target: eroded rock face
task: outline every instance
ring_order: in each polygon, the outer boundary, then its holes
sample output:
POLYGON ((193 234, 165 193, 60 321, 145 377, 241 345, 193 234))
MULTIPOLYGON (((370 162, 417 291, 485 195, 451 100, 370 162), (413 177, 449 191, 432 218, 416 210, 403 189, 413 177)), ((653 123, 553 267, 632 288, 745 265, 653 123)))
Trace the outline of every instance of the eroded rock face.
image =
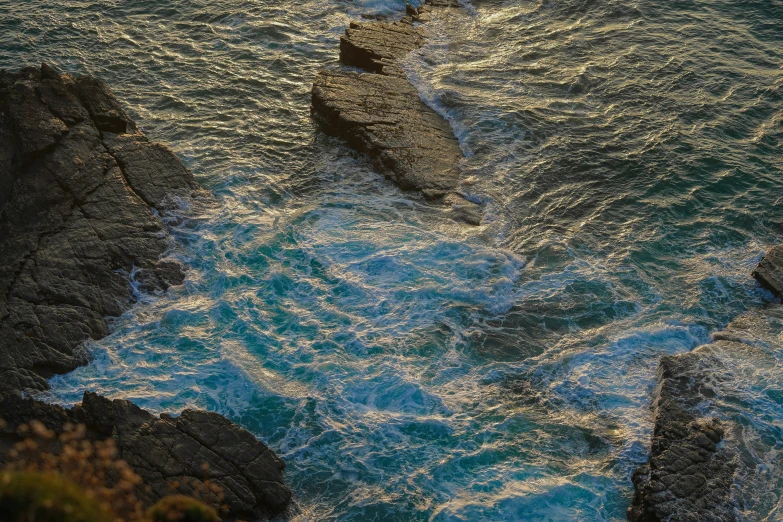
POLYGON ((458 7, 456 1, 431 1, 420 9, 408 8, 408 16, 397 22, 375 21, 351 24, 340 42, 340 60, 347 65, 364 69, 367 73, 339 70, 322 71, 317 77, 312 92, 312 116, 327 133, 345 138, 351 147, 370 156, 375 168, 404 189, 420 191, 425 197, 452 206, 454 219, 478 225, 482 216, 479 206, 467 200, 459 193, 460 173, 459 164, 464 156, 448 122, 423 102, 399 65, 397 61, 426 43, 425 34, 414 22, 426 20, 435 8, 458 7))
POLYGON ((188 495, 194 492, 195 482, 206 480, 221 487, 224 498, 221 503, 216 496, 204 499, 218 509, 222 503, 229 507, 224 517, 231 519, 258 520, 281 511, 290 502, 291 494, 282 481, 284 464, 270 449, 248 432, 215 413, 187 410, 175 418, 164 414, 158 418, 125 400, 111 400, 86 392, 82 404, 69 409, 7 394, 0 399, 0 411, 6 424, 0 431, 0 462, 5 461, 8 450, 19 440, 18 427, 36 419, 59 435, 67 423, 86 425, 90 440, 104 440, 113 436, 121 457, 145 480, 136 494, 149 505, 164 496, 179 493, 188 495))
POLYGON ((632 506, 627 510, 630 522, 653 522, 673 520, 684 522, 727 522, 736 520, 731 493, 737 461, 735 453, 724 444, 725 431, 723 423, 715 418, 703 417, 695 407, 713 392, 704 383, 708 375, 720 365, 718 360, 700 352, 693 352, 675 356, 663 357, 659 366, 657 394, 654 405, 654 428, 649 464, 638 468, 632 477, 636 491, 632 506))
POLYGON ((135 267, 148 290, 182 283, 182 269, 173 261, 159 259, 170 246, 168 233, 153 208, 162 214, 175 207, 174 198, 203 194, 193 176, 167 147, 150 141, 140 132, 105 84, 90 77, 63 76, 44 64, 40 69, 29 68, 15 74, 0 70, 0 391, 47 388, 46 377, 73 370, 87 359, 77 348, 86 340, 104 337, 108 332, 105 317, 121 315, 131 300, 128 275, 135 267))

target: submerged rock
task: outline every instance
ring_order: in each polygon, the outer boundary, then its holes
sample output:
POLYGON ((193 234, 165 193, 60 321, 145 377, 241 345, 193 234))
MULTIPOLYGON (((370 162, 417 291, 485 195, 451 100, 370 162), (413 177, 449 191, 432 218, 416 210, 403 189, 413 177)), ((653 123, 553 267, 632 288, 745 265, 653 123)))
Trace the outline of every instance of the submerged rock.
POLYGON ((482 217, 480 207, 464 198, 457 190, 460 182, 459 162, 464 158, 460 146, 448 122, 423 102, 397 62, 426 42, 424 32, 413 23, 427 18, 434 7, 458 7, 457 2, 433 0, 418 10, 408 6, 408 16, 397 22, 375 21, 363 23, 352 23, 340 41, 340 59, 344 64, 369 71, 365 73, 342 70, 322 71, 315 80, 312 95, 312 115, 327 133, 346 139, 351 147, 368 155, 376 169, 404 189, 420 191, 426 198, 452 206, 454 219, 478 225, 482 217))
POLYGON ((191 174, 167 147, 150 141, 139 131, 104 82, 85 76, 74 78, 45 65, 41 69, 27 68, 18 73, 0 72, 0 280, 0 391, 47 389, 47 377, 71 371, 87 360, 78 347, 86 340, 104 337, 108 332, 106 317, 120 315, 132 300, 129 275, 135 269, 146 289, 161 289, 183 282, 183 271, 176 262, 160 259, 170 247, 170 237, 159 216, 177 207, 174 198, 204 194, 191 174))
MULTIPOLYGON (((68 423, 86 425, 88 440, 114 439, 120 455, 144 481, 137 491, 137 497, 150 506, 166 495, 179 494, 191 495, 198 486, 206 480, 220 487, 224 496, 222 502, 213 494, 205 500, 218 510, 223 503, 227 507, 226 516, 233 519, 258 520, 281 511, 290 502, 291 494, 282 479, 284 464, 270 449, 251 434, 218 414, 186 409, 179 417, 164 415, 156 417, 125 400, 110 400, 92 393, 85 393, 82 404, 69 409, 6 393, 0 400, 0 411, 6 424, 0 430, 0 462, 6 461, 9 449, 20 440, 18 427, 35 419, 57 434, 61 434, 68 423)), ((208 491, 207 487, 200 487, 200 491, 208 491)))

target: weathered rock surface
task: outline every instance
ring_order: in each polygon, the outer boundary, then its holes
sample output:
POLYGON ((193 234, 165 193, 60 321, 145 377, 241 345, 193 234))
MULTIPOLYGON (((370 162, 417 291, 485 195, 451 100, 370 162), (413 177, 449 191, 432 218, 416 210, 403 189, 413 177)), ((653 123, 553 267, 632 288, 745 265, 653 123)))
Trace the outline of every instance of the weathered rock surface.
POLYGON ((375 21, 351 24, 340 42, 340 59, 344 64, 370 71, 366 74, 343 70, 322 71, 316 79, 312 93, 312 116, 327 133, 346 139, 351 147, 370 156, 375 168, 404 189, 420 191, 427 198, 452 206, 455 219, 478 225, 482 217, 480 207, 464 198, 458 191, 460 180, 459 164, 464 156, 448 122, 423 102, 399 65, 398 60, 425 44, 425 34, 414 22, 426 19, 434 8, 458 7, 457 1, 431 1, 420 9, 408 8, 408 15, 398 22, 375 21))
POLYGON ((284 464, 270 449, 248 432, 218 414, 187 410, 175 418, 164 414, 158 418, 125 400, 110 400, 92 393, 85 393, 82 404, 69 409, 23 398, 16 394, 6 394, 0 398, 0 411, 6 424, 0 431, 0 462, 6 461, 8 450, 21 439, 17 432, 19 426, 37 419, 56 433, 62 433, 66 424, 84 424, 88 429, 88 439, 96 440, 114 439, 120 455, 145 481, 138 491, 138 497, 150 505, 163 496, 179 493, 192 495, 196 482, 207 480, 221 487, 224 497, 222 502, 214 495, 205 499, 219 509, 220 503, 228 506, 225 517, 233 519, 257 520, 280 511, 288 504, 291 494, 282 481, 284 464))
POLYGON ((406 78, 405 72, 398 66, 396 61, 424 45, 426 41, 425 35, 421 29, 414 26, 412 16, 397 22, 378 21, 362 23, 351 23, 345 34, 340 40, 340 59, 344 64, 361 68, 373 73, 396 76, 402 78, 406 78))
POLYGON ((778 297, 783 297, 783 245, 777 245, 769 250, 753 273, 753 277, 757 279, 761 285, 769 290, 778 297))
POLYGON ((159 419, 129 402, 85 394, 83 404, 69 410, 21 397, 20 391, 46 390, 48 376, 71 371, 88 360, 80 347, 87 339, 98 339, 108 334, 107 316, 119 316, 132 301, 130 274, 147 290, 164 290, 183 281, 183 269, 177 262, 160 257, 170 248, 171 239, 160 217, 178 208, 177 199, 205 195, 191 174, 166 146, 149 141, 137 128, 106 85, 90 77, 70 77, 45 66, 14 73, 0 71, 0 415, 8 424, 0 432, 0 461, 18 438, 15 428, 34 419, 61 433, 66 423, 85 423, 93 440, 114 437, 124 459, 151 490, 140 489, 139 496, 150 502, 177 491, 191 494, 193 480, 208 479, 222 487, 231 517, 254 520, 280 511, 292 497, 282 481, 283 464, 272 451, 246 431, 217 414, 187 410, 177 419, 163 414, 159 419))
POLYGON ((628 519, 633 522, 679 521, 684 522, 699 522, 703 521, 724 522, 736 520, 731 493, 731 488, 737 463, 735 453, 723 444, 725 433, 723 424, 719 419, 703 417, 696 409, 697 405, 711 394, 711 389, 704 384, 720 362, 697 351, 676 356, 663 357, 659 366, 657 395, 654 404, 654 427, 649 464, 638 468, 632 477, 636 492, 632 505, 628 510, 628 519))
POLYGON ((105 336, 108 331, 105 317, 121 315, 132 299, 128 274, 135 268, 144 287, 161 289, 181 283, 184 277, 178 263, 160 258, 171 245, 167 231, 153 209, 162 214, 175 207, 174 197, 191 197, 202 192, 193 176, 166 146, 151 142, 139 131, 106 85, 92 78, 62 75, 45 65, 39 69, 29 68, 15 74, 0 70, 0 392, 20 389, 43 390, 50 375, 68 372, 85 362, 85 356, 78 348, 84 341, 105 336))

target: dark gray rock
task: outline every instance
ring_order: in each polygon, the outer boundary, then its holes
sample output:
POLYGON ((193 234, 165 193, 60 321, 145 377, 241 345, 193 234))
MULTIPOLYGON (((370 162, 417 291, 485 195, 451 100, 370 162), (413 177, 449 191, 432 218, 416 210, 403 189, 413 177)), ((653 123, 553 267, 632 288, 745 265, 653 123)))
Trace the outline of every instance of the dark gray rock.
POLYGON ((443 197, 458 184, 460 175, 458 164, 462 156, 460 148, 448 124, 421 101, 416 90, 406 79, 390 76, 339 71, 319 73, 313 91, 313 103, 316 119, 323 124, 324 129, 344 137, 352 147, 369 155, 377 169, 384 173, 404 189, 416 189, 431 197, 443 197))
POLYGON ((735 452, 724 442, 725 426, 719 419, 703 417, 696 407, 714 392, 706 385, 709 375, 718 371, 721 362, 707 354, 697 351, 676 356, 663 357, 659 365, 657 395, 654 402, 654 428, 649 463, 637 469, 632 478, 636 491, 632 505, 627 509, 630 522, 652 522, 667 521, 690 522, 727 522, 737 520, 732 499, 732 485, 737 464, 735 452))
MULTIPOLYGON (((743 477, 739 484, 750 485, 756 463, 750 457, 756 450, 746 446, 743 423, 726 414, 724 419, 708 418, 701 412, 714 411, 713 397, 722 397, 724 402, 739 402, 740 398, 732 399, 732 386, 721 389, 721 381, 732 382, 738 369, 749 366, 756 372, 766 367, 777 368, 777 360, 759 347, 778 347, 783 315, 783 306, 773 305, 735 318, 724 330, 714 333, 710 343, 699 347, 690 353, 661 359, 654 406, 654 429, 649 464, 638 468, 632 478, 636 490, 632 505, 628 509, 628 519, 633 522, 684 521, 708 521, 725 522, 739 520, 736 507, 743 504, 743 498, 754 498, 754 491, 742 491, 741 485, 735 483, 735 477, 743 477)), ((752 274, 762 285, 779 297, 783 296, 783 245, 770 248, 752 274)), ((762 487, 769 487, 762 481, 762 487)))
POLYGON ((441 8, 457 6, 456 1, 431 2, 419 9, 408 8, 409 15, 398 22, 375 21, 363 23, 352 23, 340 41, 340 59, 344 64, 370 71, 366 74, 343 70, 322 71, 317 77, 312 92, 312 115, 327 133, 346 139, 351 147, 368 155, 376 169, 404 189, 420 191, 426 198, 451 206, 453 218, 473 224, 479 224, 482 216, 480 207, 464 198, 457 190, 460 182, 459 164, 464 156, 448 122, 421 100, 415 88, 411 85, 397 61, 424 44, 426 40, 424 32, 413 23, 430 14, 435 6, 441 8))
POLYGON ((783 297, 783 245, 777 245, 769 250, 752 274, 759 282, 763 286, 779 297, 783 297))
POLYGON ((178 199, 206 195, 190 173, 167 147, 150 141, 140 132, 105 84, 90 77, 70 77, 44 64, 40 69, 27 68, 17 74, 0 71, 0 416, 8 423, 0 433, 0 460, 17 440, 16 427, 37 419, 59 434, 66 423, 84 423, 95 440, 114 437, 122 457, 145 482, 138 495, 149 503, 171 493, 193 494, 193 480, 209 480, 223 488, 230 517, 256 520, 283 509, 292 496, 282 481, 283 463, 262 442, 218 414, 187 410, 178 418, 164 415, 158 418, 127 401, 106 399, 86 392, 82 405, 69 410, 21 397, 20 390, 46 390, 48 376, 71 371, 88 360, 81 344, 108 335, 107 317, 120 315, 132 301, 131 274, 146 291, 160 291, 183 282, 185 269, 176 261, 162 258, 172 241, 160 218, 178 208, 178 199))
POLYGON ((163 215, 176 207, 176 197, 189 198, 203 193, 192 175, 169 149, 144 137, 105 84, 90 77, 70 77, 44 64, 40 69, 27 68, 18 73, 0 72, 0 391, 47 389, 46 378, 73 370, 87 360, 79 347, 84 341, 105 336, 108 332, 106 317, 120 315, 133 300, 128 276, 135 268, 145 289, 162 290, 183 280, 181 266, 159 259, 170 246, 169 234, 154 210, 163 215))
POLYGON ((35 419, 59 435, 67 424, 83 424, 88 428, 87 437, 92 440, 114 439, 120 455, 144 481, 137 494, 148 506, 167 494, 193 494, 198 482, 208 481, 221 487, 224 497, 221 503, 215 495, 205 499, 218 509, 222 503, 228 506, 225 519, 258 520, 279 512, 290 502, 291 494, 282 481, 284 464, 270 449, 248 432, 215 413, 186 410, 177 418, 165 414, 157 417, 124 400, 110 400, 92 393, 85 393, 82 404, 69 409, 23 398, 16 394, 7 394, 0 399, 0 411, 6 423, 0 430, 0 462, 6 462, 8 450, 20 439, 18 427, 35 419))

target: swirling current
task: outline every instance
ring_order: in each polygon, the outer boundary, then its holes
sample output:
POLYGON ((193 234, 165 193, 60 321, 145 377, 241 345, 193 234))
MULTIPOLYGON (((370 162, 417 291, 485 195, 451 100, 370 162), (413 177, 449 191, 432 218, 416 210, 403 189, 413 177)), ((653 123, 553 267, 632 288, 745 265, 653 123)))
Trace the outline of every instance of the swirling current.
MULTIPOLYGON (((632 495, 631 471, 647 458, 652 422, 649 405, 659 356, 689 351, 737 316, 774 300, 749 277, 764 251, 783 239, 783 2, 776 0, 669 1, 633 0, 472 0, 461 13, 438 18, 429 25, 430 42, 403 64, 424 100, 450 120, 466 154, 462 167, 471 198, 487 204, 482 227, 453 223, 444 211, 394 187, 340 141, 321 134, 309 118, 310 89, 318 70, 337 66, 338 36, 363 14, 401 15, 403 0, 219 0, 0 0, 0 67, 12 70, 46 61, 72 73, 90 73, 106 81, 150 137, 170 145, 217 201, 189 203, 171 224, 178 242, 170 253, 190 267, 185 285, 164 295, 139 295, 139 303, 113 323, 113 335, 90 345, 95 361, 71 374, 52 378, 49 399, 74 404, 86 388, 160 412, 199 407, 223 413, 266 441, 287 463, 286 476, 298 499, 296 520, 571 521, 623 520, 632 495)), ((747 364, 727 400, 754 450, 755 487, 741 489, 738 512, 744 520, 783 520, 783 400, 783 353, 779 336, 765 348, 773 364, 747 364)))

